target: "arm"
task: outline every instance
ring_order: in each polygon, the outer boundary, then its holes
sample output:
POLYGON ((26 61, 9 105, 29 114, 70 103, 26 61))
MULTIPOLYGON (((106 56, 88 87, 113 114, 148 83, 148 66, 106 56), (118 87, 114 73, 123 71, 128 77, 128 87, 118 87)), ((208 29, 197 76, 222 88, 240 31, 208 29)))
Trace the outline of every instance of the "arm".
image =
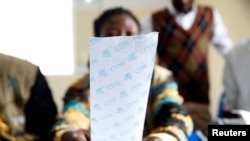
POLYGON ((62 113, 58 116, 57 121, 53 129, 54 137, 54 141, 72 140, 74 137, 77 141, 77 138, 85 138, 85 140, 89 140, 89 134, 88 130, 89 130, 90 119, 89 106, 88 99, 88 95, 89 85, 88 87, 89 81, 89 77, 88 75, 76 82, 68 89, 64 98, 64 104, 62 113))
POLYGON ((171 138, 177 140, 188 139, 189 136, 192 130, 193 125, 191 117, 183 110, 182 105, 183 100, 181 96, 179 94, 177 88, 177 83, 173 81, 174 82, 169 82, 163 85, 155 91, 157 96, 154 99, 153 106, 154 112, 154 128, 149 135, 149 137, 158 137, 162 139, 163 141, 167 141, 171 138))
POLYGON ((178 86, 176 82, 172 79, 171 78, 171 74, 167 73, 168 77, 163 77, 164 70, 162 68, 159 76, 159 71, 155 71, 154 74, 153 86, 156 86, 156 88, 152 94, 152 102, 150 106, 152 107, 153 111, 153 119, 154 125, 153 129, 149 135, 143 140, 148 141, 158 141, 155 139, 161 139, 161 141, 172 141, 183 140, 183 139, 187 140, 193 129, 193 123, 191 118, 182 107, 183 99, 179 94, 178 91, 178 86), (158 82, 160 81, 165 83, 160 83, 154 82, 156 79, 158 82), (151 138, 153 138, 156 140, 151 140, 151 138), (160 79, 162 78, 168 78, 166 79, 160 79), (158 77, 159 79, 156 78, 158 77))
POLYGON ((220 14, 215 8, 213 11, 214 19, 213 25, 214 23, 213 35, 211 41, 212 43, 220 53, 220 54, 224 55, 228 53, 233 47, 233 44, 228 34, 228 32, 224 24, 220 14))
POLYGON ((57 111, 55 103, 53 99, 51 91, 47 83, 45 78, 38 68, 38 71, 37 76, 35 82, 31 90, 31 96, 27 104, 25 109, 26 121, 26 129, 27 131, 38 135, 45 138, 42 138, 42 140, 48 140, 48 133, 55 121, 55 117, 57 113, 57 111))

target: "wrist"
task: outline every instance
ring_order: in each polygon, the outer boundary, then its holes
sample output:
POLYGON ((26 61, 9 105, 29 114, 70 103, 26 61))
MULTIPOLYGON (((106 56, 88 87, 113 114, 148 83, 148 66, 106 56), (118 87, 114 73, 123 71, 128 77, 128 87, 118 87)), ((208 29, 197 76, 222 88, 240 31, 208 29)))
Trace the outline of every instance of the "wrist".
POLYGON ((161 139, 163 141, 178 141, 175 137, 169 134, 165 133, 152 133, 147 136, 149 137, 155 137, 161 139))

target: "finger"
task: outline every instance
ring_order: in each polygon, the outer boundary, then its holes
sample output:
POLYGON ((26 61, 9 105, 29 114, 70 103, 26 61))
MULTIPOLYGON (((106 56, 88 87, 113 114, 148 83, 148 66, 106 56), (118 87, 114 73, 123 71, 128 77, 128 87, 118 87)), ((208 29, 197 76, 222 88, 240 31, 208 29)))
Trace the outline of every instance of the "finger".
POLYGON ((89 130, 81 129, 77 131, 79 135, 79 139, 84 139, 84 141, 86 140, 87 141, 91 141, 90 133, 89 130), (83 136, 84 136, 84 137, 83 138, 83 136))
POLYGON ((87 140, 90 141, 91 139, 89 130, 82 129, 82 131, 84 134, 87 140))

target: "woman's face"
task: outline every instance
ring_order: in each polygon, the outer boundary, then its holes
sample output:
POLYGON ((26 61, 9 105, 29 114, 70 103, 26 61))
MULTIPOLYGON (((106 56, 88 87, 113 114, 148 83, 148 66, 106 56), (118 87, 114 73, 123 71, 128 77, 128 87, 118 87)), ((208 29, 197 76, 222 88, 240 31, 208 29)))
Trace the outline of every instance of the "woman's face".
POLYGON ((125 14, 118 14, 113 16, 105 22, 100 32, 101 32, 100 35, 102 37, 119 36, 125 36, 138 35, 139 33, 139 28, 135 21, 132 18, 125 14))

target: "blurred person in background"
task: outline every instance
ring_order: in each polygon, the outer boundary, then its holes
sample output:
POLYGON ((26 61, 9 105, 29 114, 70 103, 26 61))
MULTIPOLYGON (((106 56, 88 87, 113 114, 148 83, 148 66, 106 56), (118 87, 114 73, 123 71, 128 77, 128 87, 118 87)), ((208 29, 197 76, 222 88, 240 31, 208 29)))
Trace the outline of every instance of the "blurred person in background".
POLYGON ((50 141, 49 132, 52 126, 55 122, 55 118, 57 114, 57 109, 54 101, 52 95, 51 91, 44 76, 40 71, 39 67, 25 60, 4 54, 0 54, 0 141, 50 141))
POLYGON ((212 7, 199 5, 193 0, 171 0, 171 4, 164 8, 154 12, 147 16, 142 21, 142 33, 148 33, 154 31, 159 31, 159 36, 157 52, 157 64, 166 68, 172 71, 175 79, 179 85, 179 92, 185 98, 184 107, 194 120, 194 124, 195 130, 207 131, 207 124, 211 121, 211 117, 209 109, 209 86, 208 51, 209 43, 211 43, 219 52, 223 56, 229 52, 232 48, 232 42, 227 32, 227 30, 218 11, 212 7))
POLYGON ((232 110, 245 110, 250 112, 250 102, 249 104, 250 96, 250 88, 249 84, 250 76, 249 71, 250 73, 250 37, 247 37, 249 38, 243 40, 239 43, 235 45, 233 49, 226 57, 223 76, 223 82, 225 90, 225 98, 226 98, 225 102, 224 109, 226 113, 231 111, 232 110))

